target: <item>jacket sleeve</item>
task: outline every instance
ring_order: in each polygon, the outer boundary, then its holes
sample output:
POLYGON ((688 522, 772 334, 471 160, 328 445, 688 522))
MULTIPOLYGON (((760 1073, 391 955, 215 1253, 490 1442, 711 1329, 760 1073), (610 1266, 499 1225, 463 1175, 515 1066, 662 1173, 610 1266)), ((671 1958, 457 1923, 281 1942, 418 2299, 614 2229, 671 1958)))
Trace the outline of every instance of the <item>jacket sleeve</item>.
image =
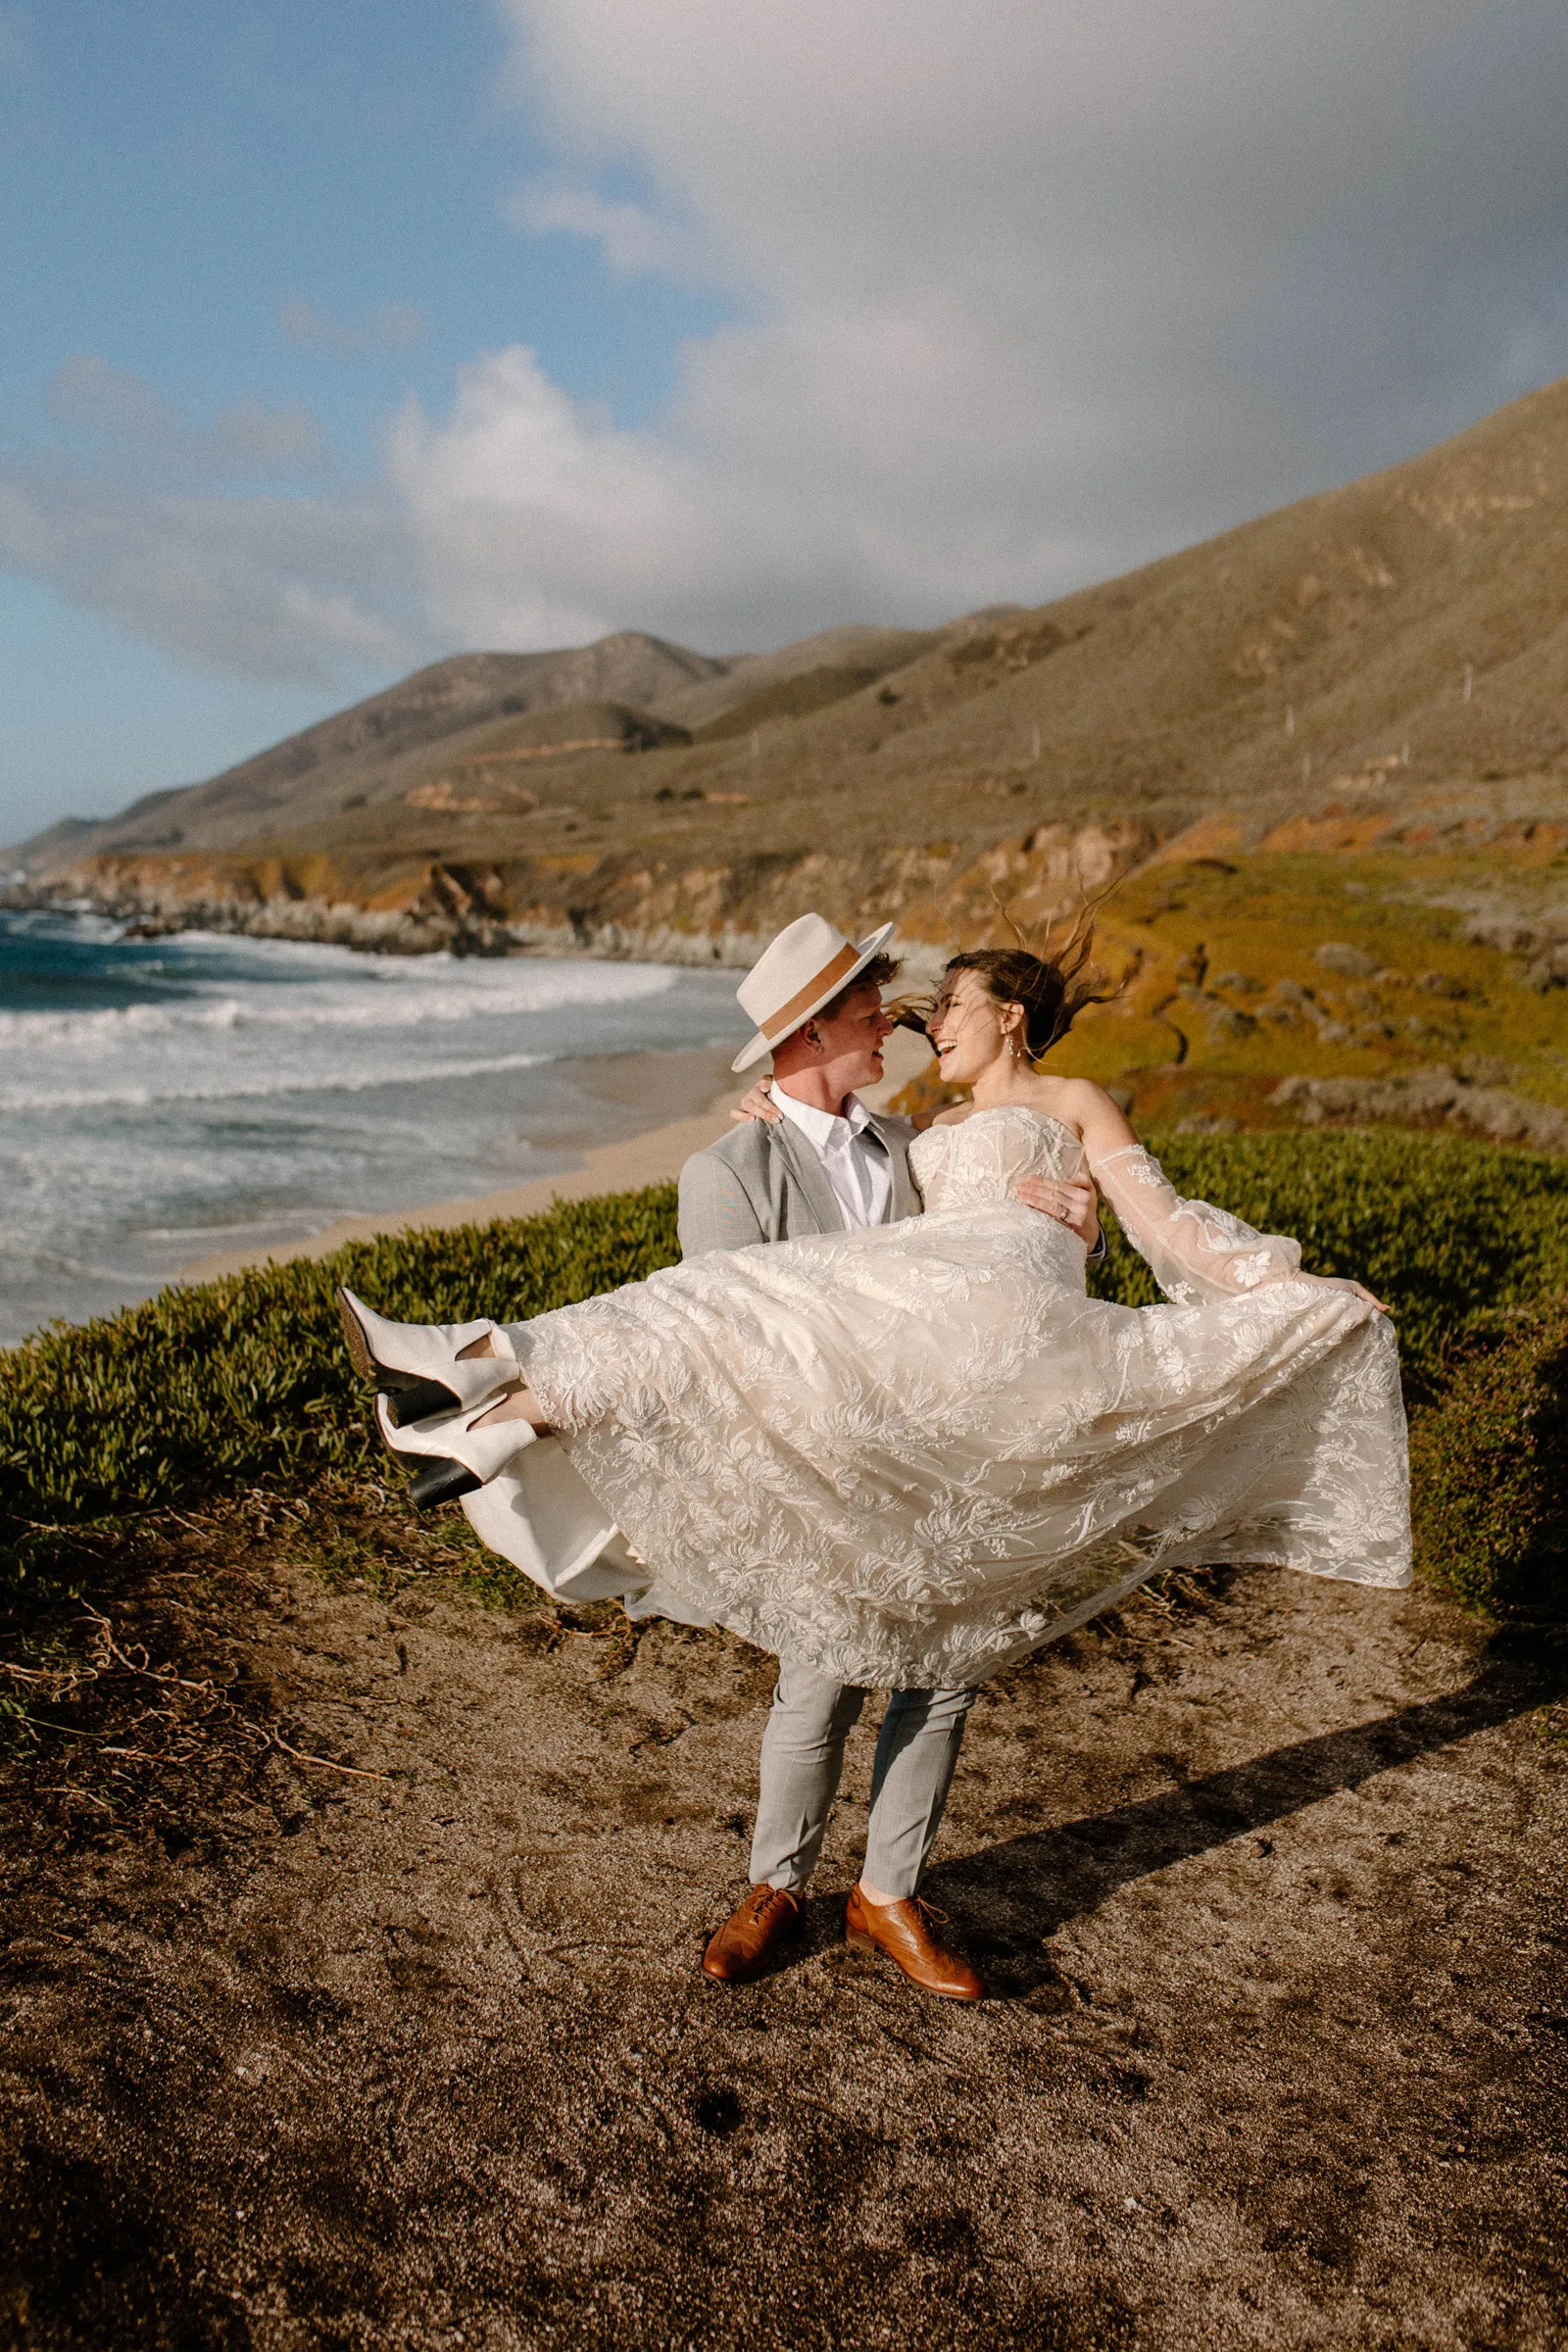
POLYGON ((691 1258, 718 1250, 733 1250, 764 1242, 766 1237, 739 1175, 715 1152, 705 1151, 693 1154, 683 1165, 679 1181, 678 1234, 683 1258, 691 1258))
POLYGON ((1179 1196, 1164 1175, 1158 1161, 1141 1147, 1128 1147, 1107 1155, 1092 1169, 1099 1188, 1115 1212, 1127 1239, 1148 1262, 1161 1291, 1178 1305, 1204 1304, 1298 1275, 1301 1249, 1292 1238, 1262 1235, 1223 1209, 1179 1196))

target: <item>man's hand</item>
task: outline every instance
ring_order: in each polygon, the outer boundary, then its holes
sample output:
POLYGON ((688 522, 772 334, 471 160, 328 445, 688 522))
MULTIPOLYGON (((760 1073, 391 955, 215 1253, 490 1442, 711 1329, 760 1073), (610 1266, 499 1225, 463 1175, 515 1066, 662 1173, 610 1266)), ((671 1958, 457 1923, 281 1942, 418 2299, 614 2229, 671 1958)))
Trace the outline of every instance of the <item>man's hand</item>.
POLYGON ((771 1078, 765 1077, 757 1082, 729 1114, 731 1120, 741 1122, 760 1120, 765 1123, 781 1123, 784 1115, 771 1101, 771 1078))
POLYGON ((1025 1177, 1014 1188, 1015 1196, 1029 1206, 1063 1223, 1081 1239, 1089 1250, 1095 1249, 1099 1243, 1098 1196, 1094 1184, 1087 1178, 1053 1180, 1040 1177, 1025 1177))

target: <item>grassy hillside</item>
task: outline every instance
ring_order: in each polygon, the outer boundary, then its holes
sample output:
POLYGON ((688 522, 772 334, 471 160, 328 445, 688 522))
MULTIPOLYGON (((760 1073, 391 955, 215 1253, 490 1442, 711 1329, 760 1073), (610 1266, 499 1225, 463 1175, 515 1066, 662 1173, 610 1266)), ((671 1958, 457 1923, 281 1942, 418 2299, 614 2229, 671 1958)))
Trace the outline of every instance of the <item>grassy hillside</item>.
MULTIPOLYGON (((1138 869, 1105 901, 1100 918, 1101 959, 1125 985, 1115 1004, 1089 1011, 1051 1064, 1065 1074, 1090 1076, 1126 1094, 1139 1120, 1163 1125, 1188 1117, 1250 1127, 1291 1126, 1339 1100, 1347 1115, 1428 1117, 1568 1150, 1568 825, 1401 826, 1348 817, 1279 826, 1249 853, 1238 824, 1206 824, 1138 869), (1552 1117, 1532 1123, 1525 1102, 1546 1106, 1552 1117), (1429 1083, 1435 1069, 1451 1074, 1447 1088, 1429 1083)), ((1006 845, 903 917, 906 934, 961 935, 967 944, 1004 944, 1010 915, 1031 937, 1044 937, 1064 894, 1047 846, 1006 845)), ((942 1099, 931 1086, 916 1088, 908 1106, 942 1099)))
MULTIPOLYGON (((529 1221, 356 1244, 327 1261, 300 1261, 161 1296, 108 1320, 40 1337, 0 1359, 0 1515, 13 1584, 58 1561, 79 1576, 82 1534, 133 1515, 256 1487, 286 1492, 317 1480, 390 1476, 341 1344, 331 1291, 345 1280, 394 1317, 446 1320, 481 1313, 514 1320, 648 1273, 676 1256, 673 1189, 570 1204, 529 1221)), ((1517 1495, 1504 1534, 1485 1538, 1497 1574, 1479 1568, 1472 1540, 1460 1583, 1471 1599, 1540 1598, 1560 1569, 1561 1489, 1543 1499, 1531 1463, 1560 1415, 1556 1304, 1568 1291, 1568 1164, 1484 1145, 1386 1136, 1167 1137, 1159 1149, 1181 1190, 1222 1201, 1263 1228, 1298 1235, 1310 1270, 1359 1275, 1390 1302, 1396 1316, 1412 1402, 1438 1416, 1453 1383, 1504 1343, 1516 1351, 1508 1396, 1492 1398, 1492 1441, 1515 1402, 1528 1421, 1510 1448, 1517 1495)), ((1475 1524, 1466 1412, 1442 1424, 1445 1526, 1475 1524)), ((1143 1304, 1155 1295, 1142 1263, 1113 1233, 1110 1261, 1098 1277, 1102 1295, 1143 1304)), ((1442 1580, 1448 1551, 1428 1547, 1428 1571, 1442 1580)))

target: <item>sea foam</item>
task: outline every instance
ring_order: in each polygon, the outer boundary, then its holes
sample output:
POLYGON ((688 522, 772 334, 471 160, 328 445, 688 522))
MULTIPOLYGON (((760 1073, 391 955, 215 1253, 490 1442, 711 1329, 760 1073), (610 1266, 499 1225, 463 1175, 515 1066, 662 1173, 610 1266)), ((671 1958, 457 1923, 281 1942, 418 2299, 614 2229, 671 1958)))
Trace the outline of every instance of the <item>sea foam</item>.
POLYGON ((56 1314, 80 1317, 143 1293, 222 1236, 272 1245, 318 1229, 336 1215, 476 1196, 567 1165, 585 1141, 626 1132, 628 1117, 582 1083, 595 1057, 737 1042, 750 1031, 734 1003, 734 975, 589 959, 374 957, 338 947, 196 934, 134 942, 98 917, 0 914, 0 1343, 56 1314))

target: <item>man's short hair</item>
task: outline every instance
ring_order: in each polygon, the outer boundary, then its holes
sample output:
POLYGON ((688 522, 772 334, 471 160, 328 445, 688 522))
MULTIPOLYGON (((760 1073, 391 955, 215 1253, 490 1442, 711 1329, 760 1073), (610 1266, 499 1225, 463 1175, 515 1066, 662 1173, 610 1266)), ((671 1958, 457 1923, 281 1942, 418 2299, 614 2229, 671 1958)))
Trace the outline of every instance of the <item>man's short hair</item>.
POLYGON ((809 1017, 813 1020, 825 1020, 834 1017, 843 1009, 849 997, 869 986, 881 991, 896 978, 901 968, 900 960, 880 951, 867 963, 848 984, 809 1017))

